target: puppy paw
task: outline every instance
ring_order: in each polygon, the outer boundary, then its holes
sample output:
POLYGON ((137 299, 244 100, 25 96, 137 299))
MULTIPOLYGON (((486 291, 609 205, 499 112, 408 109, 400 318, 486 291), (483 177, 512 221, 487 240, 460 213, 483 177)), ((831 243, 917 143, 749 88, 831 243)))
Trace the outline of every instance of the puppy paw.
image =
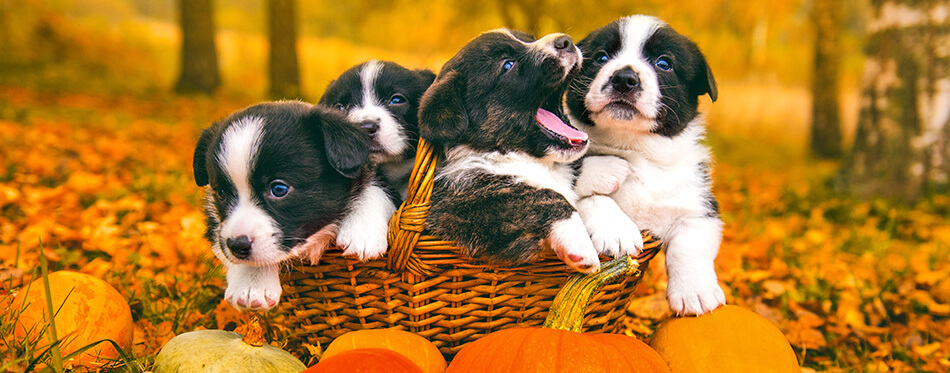
POLYGON ((340 225, 336 241, 337 246, 344 249, 343 255, 356 257, 363 261, 380 257, 386 252, 388 247, 387 243, 388 223, 396 208, 385 190, 375 185, 370 185, 360 194, 351 207, 352 211, 345 217, 340 225))
POLYGON ((639 255, 643 248, 644 243, 638 228, 634 223, 624 216, 624 220, 605 221, 593 226, 588 226, 588 230, 592 242, 596 251, 601 254, 616 258, 623 256, 634 256, 639 255))
POLYGON ((341 229, 337 237, 336 242, 337 246, 344 249, 343 256, 356 257, 362 261, 378 258, 385 254, 388 248, 386 236, 387 232, 385 229, 359 229, 352 228, 348 229, 341 229))
POLYGON ((619 207, 610 197, 595 195, 578 201, 577 207, 592 242, 597 253, 606 255, 616 258, 623 255, 632 256, 638 255, 643 250, 643 239, 638 227, 619 207))
POLYGON ((717 281, 715 275, 707 276, 702 277, 694 276, 679 276, 671 277, 668 284, 667 293, 671 309, 678 315, 701 315, 709 312, 726 303, 724 293, 717 281))
POLYGON ((240 311, 257 310, 265 311, 277 306, 282 291, 279 280, 279 274, 276 266, 258 267, 240 264, 229 267, 227 273, 227 288, 225 292, 225 298, 229 303, 240 311))
POLYGON ((308 237, 305 242, 296 246, 292 250, 292 254, 297 257, 308 261, 313 265, 317 265, 324 252, 331 246, 335 244, 338 231, 338 226, 335 224, 330 224, 308 237))
POLYGON ((627 180, 631 173, 630 165, 627 161, 621 158, 613 156, 590 156, 583 159, 580 173, 575 183, 575 193, 581 198, 597 194, 606 195, 612 194, 627 180))
POLYGON ((596 272, 600 267, 600 263, 598 255, 588 236, 582 220, 576 212, 570 219, 559 221, 553 225, 549 238, 550 245, 560 259, 571 267, 579 272, 588 273, 596 272))

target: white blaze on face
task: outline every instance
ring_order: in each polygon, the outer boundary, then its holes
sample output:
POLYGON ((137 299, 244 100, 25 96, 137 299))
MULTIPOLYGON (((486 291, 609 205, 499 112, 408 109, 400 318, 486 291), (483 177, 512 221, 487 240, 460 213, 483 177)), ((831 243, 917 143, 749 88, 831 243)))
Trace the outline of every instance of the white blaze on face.
POLYGON ((659 112, 661 95, 657 76, 652 63, 644 57, 643 47, 647 41, 665 22, 652 16, 636 15, 625 18, 619 23, 620 29, 621 47, 601 68, 591 84, 584 103, 591 112, 591 118, 599 126, 624 128, 628 130, 647 132, 658 126, 655 120, 659 112), (633 102, 626 102, 634 105, 639 114, 632 117, 611 111, 608 105, 620 98, 611 87, 611 77, 618 71, 630 67, 639 77, 640 89, 633 102))
POLYGON ((255 117, 247 117, 234 122, 224 133, 217 153, 217 161, 235 189, 236 199, 233 206, 225 207, 230 209, 226 219, 221 224, 219 234, 226 260, 233 263, 274 264, 286 258, 287 254, 281 249, 278 238, 281 234, 276 222, 260 205, 261 201, 251 184, 251 174, 258 155, 263 134, 263 119, 255 117), (252 245, 250 258, 242 260, 234 257, 226 247, 227 239, 246 235, 250 240, 252 245))
POLYGON ((386 107, 390 97, 378 97, 374 87, 377 79, 383 67, 382 62, 375 60, 370 60, 362 68, 359 75, 361 84, 362 101, 348 111, 349 120, 359 125, 363 122, 370 121, 378 123, 378 130, 373 136, 373 152, 371 157, 374 162, 380 163, 396 159, 406 150, 408 138, 403 127, 386 107))
POLYGON ((544 58, 548 57, 556 59, 563 68, 563 79, 567 76, 573 68, 580 68, 583 61, 581 50, 572 44, 575 53, 569 54, 561 54, 555 46, 555 41, 560 37, 566 35, 562 33, 553 33, 545 36, 532 42, 525 42, 518 38, 508 29, 503 28, 489 31, 487 32, 495 32, 505 34, 527 47, 534 58, 536 64, 540 65, 544 58))

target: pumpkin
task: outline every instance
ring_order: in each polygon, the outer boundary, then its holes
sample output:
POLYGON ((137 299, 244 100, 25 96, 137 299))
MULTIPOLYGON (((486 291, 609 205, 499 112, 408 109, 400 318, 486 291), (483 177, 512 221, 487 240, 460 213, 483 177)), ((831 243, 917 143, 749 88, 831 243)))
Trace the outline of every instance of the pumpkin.
POLYGON ((735 305, 724 305, 709 313, 696 317, 676 317, 668 320, 661 324, 649 343, 670 365, 673 370, 682 372, 693 371, 728 372, 754 371, 759 372, 801 372, 796 356, 784 334, 767 319, 750 310, 735 305))
MULTIPOLYGON (((111 340, 121 348, 126 350, 131 347, 134 324, 128 303, 117 290, 105 281, 89 275, 68 271, 58 271, 48 275, 53 310, 58 310, 55 319, 56 336, 63 341, 60 345, 61 356, 66 356, 81 348, 105 339, 111 340)), ((22 309, 13 335, 18 339, 28 338, 39 338, 40 343, 37 347, 42 351, 48 344, 49 338, 46 334, 50 319, 43 279, 34 280, 30 285, 15 296, 12 306, 14 310, 22 309)), ((76 365, 98 365, 118 358, 119 354, 114 345, 104 341, 77 355, 67 362, 76 365)))
POLYGON ((326 359, 346 351, 359 349, 376 348, 387 349, 398 353, 406 357, 418 366, 426 373, 440 373, 446 370, 446 362, 439 350, 434 344, 425 338, 410 332, 393 329, 368 329, 348 332, 336 338, 324 351, 321 359, 326 359))
POLYGON ((341 372, 364 373, 423 373, 419 366, 408 358, 392 350, 375 348, 367 348, 339 352, 330 357, 322 356, 319 363, 307 369, 303 373, 334 373, 341 372))
POLYGON ((555 298, 543 328, 516 328, 506 329, 489 334, 463 347, 450 364, 446 372, 649 372, 669 372, 669 368, 660 356, 645 343, 629 336, 616 334, 586 334, 580 332, 587 304, 591 298, 601 286, 624 275, 633 274, 639 269, 637 263, 626 256, 609 262, 598 272, 590 275, 574 275, 555 298))
POLYGON ((222 330, 198 330, 181 334, 168 341, 155 358, 154 373, 191 372, 231 372, 296 373, 306 369, 306 365, 289 353, 277 347, 264 343, 262 329, 256 316, 251 318, 246 335, 222 330))

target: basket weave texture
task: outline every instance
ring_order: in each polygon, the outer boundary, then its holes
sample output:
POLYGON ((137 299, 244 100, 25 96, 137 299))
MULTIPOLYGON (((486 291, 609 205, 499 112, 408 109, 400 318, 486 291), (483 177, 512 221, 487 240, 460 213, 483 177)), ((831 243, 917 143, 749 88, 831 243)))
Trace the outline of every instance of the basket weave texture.
MULTIPOLYGON (((352 330, 391 328, 410 331, 427 338, 435 344, 447 359, 451 359, 464 345, 494 331, 511 327, 541 326, 557 293, 574 272, 552 253, 537 262, 506 268, 492 268, 472 260, 453 242, 422 233, 430 202, 437 158, 434 146, 424 140, 420 140, 406 200, 391 219, 388 234, 389 248, 385 258, 364 262, 340 256, 341 250, 329 250, 317 265, 296 264, 283 280, 285 298, 281 306, 288 315, 287 324, 300 342, 325 346, 338 336, 352 330)), ((626 306, 643 271, 637 271, 618 282, 605 286, 590 301, 584 321, 584 332, 621 332, 626 306)), ((645 250, 635 259, 643 269, 660 248, 660 242, 644 231, 645 250)))

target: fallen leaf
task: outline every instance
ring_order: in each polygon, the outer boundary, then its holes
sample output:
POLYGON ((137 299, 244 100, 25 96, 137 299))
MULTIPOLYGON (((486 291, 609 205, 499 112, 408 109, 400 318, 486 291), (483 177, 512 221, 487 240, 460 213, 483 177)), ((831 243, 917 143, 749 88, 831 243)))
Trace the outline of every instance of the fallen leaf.
POLYGON ((672 311, 664 293, 656 293, 651 295, 634 299, 628 304, 627 311, 638 317, 653 320, 659 320, 664 319, 672 315, 672 311))

